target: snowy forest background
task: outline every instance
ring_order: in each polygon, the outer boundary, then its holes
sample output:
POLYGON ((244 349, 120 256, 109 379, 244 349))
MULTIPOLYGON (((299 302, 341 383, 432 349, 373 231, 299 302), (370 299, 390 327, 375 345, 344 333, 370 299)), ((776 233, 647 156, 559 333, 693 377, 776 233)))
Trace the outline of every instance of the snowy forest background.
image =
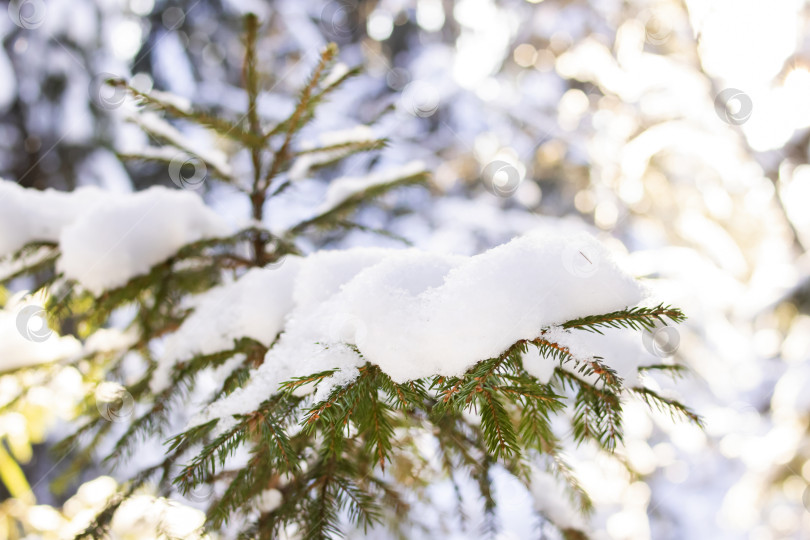
MULTIPOLYGON (((244 12, 255 12, 264 25, 257 46, 258 61, 271 80, 257 103, 261 118, 278 122, 291 112, 294 96, 329 41, 340 45, 339 61, 365 70, 333 95, 306 130, 313 135, 366 123, 389 144, 379 153, 354 156, 326 175, 299 183, 283 203, 266 208, 265 223, 270 229, 295 223, 325 196, 328 178, 421 160, 433 174, 428 188, 410 187, 387 194, 378 206, 362 209, 354 220, 363 226, 338 239, 326 235, 310 247, 402 246, 398 236, 425 250, 473 255, 534 229, 561 232, 589 231, 621 257, 632 275, 649 279, 659 297, 685 311, 674 356, 691 373, 671 385, 675 396, 703 417, 706 429, 651 413, 639 402, 625 406, 625 440, 614 459, 571 450, 577 476, 596 506, 590 524, 597 539, 806 538, 810 533, 810 280, 806 246, 810 239, 810 41, 807 29, 810 6, 800 0, 766 1, 473 0, 279 1, 28 0, 8 3, 8 16, 0 16, 0 177, 30 188, 69 190, 92 184, 114 192, 132 192, 156 185, 189 189, 164 166, 123 157, 149 140, 132 120, 132 101, 103 81, 121 77, 141 91, 163 90, 230 117, 240 115, 247 99, 241 88, 244 12), (492 182, 492 164, 507 172, 507 182, 492 182)), ((63 527, 115 486, 98 462, 83 472, 84 490, 54 494, 48 483, 59 469, 46 450, 70 431, 67 422, 80 395, 74 373, 66 369, 31 397, 25 411, 0 414, 0 440, 21 465, 34 497, 8 498, 8 486, 0 483, 0 528, 16 519, 33 528, 31 538, 59 538, 63 527)), ((536 533, 525 517, 534 503, 530 492, 496 477, 500 539, 529 538, 536 533)), ((202 178, 193 187, 225 220, 238 221, 247 211, 231 188, 202 178)), ((132 504, 116 533, 120 538, 147 538, 150 513, 166 510, 132 504)), ((0 372, 12 354, 17 309, 0 311, 0 372)), ((176 125, 197 149, 228 154, 228 146, 205 131, 182 123, 176 125)), ((438 485, 436 515, 456 513, 452 485, 438 485)), ((470 529, 420 533, 462 538, 475 534, 476 503, 469 501, 470 529)), ((10 374, 0 378, 0 402, 10 401, 21 383, 10 374)), ((191 499, 172 509, 184 520, 205 501, 191 499)), ((4 297, 30 286, 18 279, 4 297)), ((14 476, 6 460, 4 483, 14 476)))

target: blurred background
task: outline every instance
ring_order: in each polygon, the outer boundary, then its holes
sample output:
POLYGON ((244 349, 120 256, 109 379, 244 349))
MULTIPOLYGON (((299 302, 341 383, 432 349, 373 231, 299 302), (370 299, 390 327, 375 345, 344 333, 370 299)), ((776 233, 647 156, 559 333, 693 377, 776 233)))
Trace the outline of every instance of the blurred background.
MULTIPOLYGON (((130 119, 123 94, 102 84, 109 77, 125 78, 142 91, 168 91, 212 111, 238 119, 248 101, 241 87, 243 13, 256 12, 263 22, 257 54, 266 78, 258 109, 265 122, 281 119, 293 109, 293 91, 305 80, 326 42, 337 42, 342 63, 364 66, 364 73, 340 89, 307 130, 311 134, 365 124, 392 141, 381 154, 351 158, 337 170, 299 185, 284 203, 266 209, 268 226, 282 226, 323 197, 328 175, 359 173, 373 165, 423 160, 435 174, 429 190, 412 188, 387 195, 380 206, 363 210, 357 220, 370 228, 384 228, 424 249, 474 254, 531 229, 589 230, 621 254, 633 274, 648 279, 656 297, 681 308, 689 318, 670 353, 691 370, 673 394, 706 418, 705 430, 648 412, 643 403, 626 406, 626 440, 616 460, 573 454, 579 476, 597 506, 591 523, 599 539, 797 539, 810 537, 810 261, 805 251, 810 238, 810 53, 809 4, 801 0, 536 0, 223 1, 97 0, 20 0, 2 4, 0 29, 0 176, 28 187, 68 190, 87 184, 127 192, 158 184, 173 186, 165 166, 121 159, 148 139, 130 119)), ((84 472, 82 489, 55 490, 48 484, 60 466, 48 460, 47 447, 70 430, 65 422, 78 396, 75 369, 64 367, 13 411, 0 415, 0 531, 8 520, 24 520, 35 538, 59 538, 61 526, 99 503, 116 485, 100 467, 84 472), (28 484, 26 497, 9 498, 9 488, 28 484)), ((225 216, 246 212, 233 191, 211 182, 202 187, 207 200, 225 216)), ((402 245, 358 229, 339 240, 325 238, 322 245, 402 245)), ((228 142, 179 122, 176 127, 203 147, 229 155, 228 142)), ((499 538, 525 538, 519 515, 505 509, 499 538)), ((135 501, 130 522, 119 523, 121 537, 141 538, 134 524, 145 509, 135 501)), ((0 376, 0 402, 12 400, 23 381, 0 376)), ((532 504, 496 482, 497 496, 514 508, 532 504)), ((12 314, 0 312, 0 323, 11 325, 12 314)))

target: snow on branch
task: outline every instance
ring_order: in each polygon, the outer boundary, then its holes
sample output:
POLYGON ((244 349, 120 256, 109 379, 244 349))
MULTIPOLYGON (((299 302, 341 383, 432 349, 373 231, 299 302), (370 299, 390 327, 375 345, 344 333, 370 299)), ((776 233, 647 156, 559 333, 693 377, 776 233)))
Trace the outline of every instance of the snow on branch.
POLYGON ((293 180, 301 180, 314 169, 331 164, 350 154, 360 151, 367 151, 381 149, 384 145, 386 140, 375 137, 372 129, 367 126, 361 125, 354 128, 323 133, 319 135, 316 141, 308 141, 301 143, 300 147, 296 153, 296 158, 290 168, 288 175, 293 180))
MULTIPOLYGON (((565 257, 573 239, 532 234, 473 257, 451 256, 414 250, 375 250, 361 249, 319 253, 303 260, 293 290, 294 305, 288 316, 285 330, 245 387, 212 406, 199 421, 252 411, 286 380, 332 369, 352 370, 368 362, 378 366, 396 383, 438 375, 457 378, 478 361, 499 356, 519 341, 540 337, 543 329, 592 314, 610 312, 638 304, 644 296, 640 285, 618 269, 595 239, 576 238, 598 252, 600 264, 591 276, 584 278, 569 271, 565 257)), ((576 339, 568 335, 566 343, 576 350, 576 339)), ((623 373, 631 368, 622 366, 623 373)))
MULTIPOLYGON (((200 147, 197 142, 187 137, 168 122, 153 112, 141 112, 143 113, 130 115, 130 120, 140 126, 143 130, 172 145, 189 156, 202 161, 215 172, 221 179, 230 181, 232 172, 224 153, 215 149, 200 147)), ((124 151, 124 154, 138 155, 138 150, 124 151)), ((151 154, 143 153, 144 158, 151 154)))
POLYGON ((148 274, 154 265, 174 255, 183 246, 202 239, 224 236, 230 232, 224 221, 195 194, 156 186, 134 194, 109 193, 95 188, 80 188, 72 192, 40 191, 22 188, 13 183, 0 180, 0 256, 11 254, 23 244, 38 241, 57 242, 60 254, 56 267, 66 278, 75 280, 94 294, 100 294, 105 290, 122 286, 135 276, 148 274))

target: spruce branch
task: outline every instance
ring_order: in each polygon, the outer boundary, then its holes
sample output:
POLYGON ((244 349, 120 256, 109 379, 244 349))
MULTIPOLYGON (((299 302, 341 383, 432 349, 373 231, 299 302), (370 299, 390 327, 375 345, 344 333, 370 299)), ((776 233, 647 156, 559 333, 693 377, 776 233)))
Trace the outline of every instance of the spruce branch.
MULTIPOLYGON (((209 153, 201 151, 195 147, 190 146, 179 130, 163 119, 155 115, 137 115, 132 115, 129 119, 136 124, 144 131, 157 140, 169 144, 186 155, 186 159, 195 159, 200 161, 221 180, 230 183, 234 182, 230 170, 226 169, 226 164, 210 157, 209 153)), ((167 158, 168 154, 145 153, 138 156, 145 159, 151 158, 160 161, 172 161, 172 157, 167 158)))
POLYGON ((418 185, 424 183, 430 176, 425 172, 416 172, 373 185, 353 193, 334 206, 313 217, 303 221, 294 226, 287 233, 293 236, 299 235, 311 227, 324 227, 344 217, 355 208, 396 188, 412 185, 418 185))
MULTIPOLYGON (((103 461, 113 463, 123 458, 130 456, 135 444, 151 435, 162 435, 169 422, 168 416, 173 402, 184 398, 192 387, 195 377, 203 370, 210 367, 218 367, 237 354, 244 354, 249 357, 263 356, 267 349, 262 344, 249 338, 243 338, 236 342, 233 349, 207 355, 198 355, 187 361, 178 363, 173 370, 169 386, 156 397, 150 410, 130 423, 127 430, 119 439, 110 453, 103 461)), ((144 385, 150 377, 145 377, 142 381, 144 385)))
MULTIPOLYGON (((211 442, 203 446, 201 450, 173 481, 181 490, 185 494, 196 485, 204 482, 209 474, 215 475, 217 466, 223 467, 227 459, 241 446, 251 429, 266 410, 270 410, 272 405, 281 403, 281 397, 279 396, 274 399, 266 401, 260 409, 251 414, 238 417, 236 423, 218 436, 211 442)), ((183 443, 187 437, 205 435, 216 423, 211 422, 201 429, 198 427, 177 436, 170 440, 170 448, 183 443)))
POLYGON ((340 219, 334 222, 335 228, 350 230, 356 230, 370 233, 394 240, 408 247, 412 247, 414 243, 405 237, 387 230, 368 226, 344 219, 340 219))
POLYGON ((265 139, 267 140, 282 133, 289 132, 293 126, 302 126, 307 124, 312 118, 316 109, 325 99, 330 94, 340 87, 349 79, 359 74, 362 70, 360 66, 349 69, 319 91, 315 91, 318 83, 323 82, 323 77, 312 86, 308 100, 307 106, 299 113, 297 118, 294 112, 284 120, 280 122, 265 134, 265 139))
POLYGON ((649 330, 654 329, 656 322, 666 325, 666 318, 676 324, 685 321, 686 316, 678 309, 660 304, 653 308, 644 307, 637 307, 600 315, 589 316, 565 322, 561 326, 567 329, 577 328, 596 332, 601 334, 600 327, 621 328, 629 328, 635 330, 649 330))
POLYGON ((237 122, 225 119, 210 113, 189 107, 180 106, 176 100, 167 99, 167 95, 153 90, 149 93, 138 90, 122 79, 111 79, 106 82, 111 86, 125 89, 129 93, 147 106, 163 112, 173 117, 191 122, 210 129, 220 136, 229 138, 240 144, 249 147, 262 144, 262 139, 250 132, 243 129, 237 122))
POLYGON ((304 386, 310 384, 316 385, 316 384, 333 375, 339 370, 335 369, 331 369, 303 377, 295 377, 280 384, 280 389, 291 393, 304 386))
MULTIPOLYGON (((33 275, 53 271, 59 252, 56 243, 39 241, 27 244, 17 252, 5 257, 0 257, 5 274, 0 277, 0 284, 6 284, 17 278, 27 275, 33 275)), ((53 279, 43 281, 41 288, 46 287, 53 279)))
POLYGON ((331 42, 322 52, 318 64, 308 82, 301 91, 297 104, 292 114, 284 124, 285 128, 285 135, 281 145, 273 155, 273 159, 269 170, 264 180, 265 186, 269 186, 273 178, 279 173, 290 158, 290 145, 296 132, 305 125, 309 118, 306 114, 310 107, 312 94, 315 88, 321 81, 327 67, 334 59, 337 54, 337 46, 331 42))
POLYGON ((503 457, 508 457, 519 452, 519 447, 516 433, 510 417, 505 407, 498 397, 489 389, 481 388, 477 402, 480 409, 481 423, 487 444, 487 450, 496 459, 503 457))
POLYGON ((309 168, 322 167, 332 164, 346 156, 361 152, 366 152, 384 149, 388 143, 388 139, 382 138, 380 139, 372 139, 360 141, 350 141, 337 143, 324 146, 300 149, 294 152, 291 157, 296 158, 302 156, 316 154, 327 154, 335 158, 324 162, 319 162, 309 168))
POLYGON ((652 371, 657 371, 664 372, 671 376, 674 379, 685 377, 690 371, 688 367, 680 364, 651 364, 653 365, 639 366, 638 368, 639 372, 644 373, 652 371))
POLYGON ((693 422, 703 428, 703 419, 686 406, 678 401, 673 399, 662 397, 652 390, 644 387, 635 386, 630 389, 633 394, 641 398, 646 404, 670 415, 673 420, 684 419, 693 422))

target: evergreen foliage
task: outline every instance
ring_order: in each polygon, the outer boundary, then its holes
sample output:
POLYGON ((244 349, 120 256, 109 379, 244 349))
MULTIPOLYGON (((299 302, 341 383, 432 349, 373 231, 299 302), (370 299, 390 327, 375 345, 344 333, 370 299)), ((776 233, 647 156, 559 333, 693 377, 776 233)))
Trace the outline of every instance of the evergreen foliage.
MULTIPOLYGON (((319 386, 334 371, 326 371, 288 380, 255 411, 237 417, 233 425, 219 433, 215 420, 177 434, 171 412, 183 405, 201 372, 241 355, 242 364, 221 382, 215 400, 244 385, 251 369, 262 363, 267 347, 247 337, 234 342, 232 348, 176 364, 168 389, 153 395, 148 384, 156 364, 150 343, 176 330, 189 313, 180 300, 218 285, 226 272, 236 273, 277 263, 284 255, 301 253, 300 242, 324 229, 343 229, 354 226, 346 217, 358 207, 395 188, 425 181, 424 173, 404 176, 359 192, 321 214, 289 228, 286 235, 277 236, 261 226, 266 201, 283 193, 291 183, 287 173, 295 158, 316 152, 330 157, 317 164, 325 167, 355 153, 379 150, 387 143, 382 139, 301 149, 295 137, 314 117, 317 107, 357 71, 351 70, 330 78, 338 49, 329 44, 311 76, 298 93, 294 112, 273 127, 264 125, 255 108, 262 84, 255 49, 258 21, 250 15, 246 20, 245 88, 248 96, 246 116, 238 121, 183 107, 160 95, 140 92, 119 80, 110 83, 124 86, 149 109, 211 130, 250 152, 254 175, 245 187, 215 163, 199 155, 213 175, 245 192, 255 224, 229 237, 203 240, 188 245, 144 275, 97 297, 75 289, 54 271, 58 248, 48 243, 31 244, 15 256, 25 267, 7 278, 31 275, 52 292, 47 309, 54 327, 83 339, 108 324, 113 312, 125 306, 138 312, 132 323, 140 337, 129 349, 95 354, 81 360, 89 381, 123 381, 124 355, 135 351, 150 366, 126 390, 138 407, 122 432, 116 434, 90 394, 83 406, 80 426, 55 449, 71 457, 71 466, 54 484, 64 488, 77 473, 96 459, 99 445, 113 436, 112 450, 103 456, 108 467, 123 463, 147 440, 166 441, 164 460, 134 475, 81 537, 102 538, 120 502, 150 481, 157 483, 162 494, 188 493, 213 485, 206 526, 213 529, 245 523, 240 532, 246 538, 275 538, 294 525, 304 538, 336 537, 347 533, 347 526, 365 529, 380 523, 407 527, 409 492, 418 491, 429 481, 426 459, 417 449, 417 434, 429 434, 435 440, 443 471, 463 497, 454 479, 467 473, 479 487, 490 528, 495 529, 491 473, 498 466, 529 484, 534 464, 541 463, 570 486, 572 497, 585 513, 591 506, 565 462, 561 442, 550 425, 553 415, 568 416, 576 443, 593 443, 611 453, 622 441, 622 401, 633 394, 652 406, 697 423, 700 419, 684 405, 643 387, 630 387, 600 358, 582 362, 539 330, 535 338, 518 341, 497 357, 483 359, 460 377, 431 377, 398 384, 374 364, 366 363, 355 380, 333 390, 318 403, 300 390, 319 386), (521 357, 532 347, 558 363, 550 381, 545 385, 525 371, 521 357), (256 512, 254 500, 271 487, 283 494, 281 505, 268 512, 256 512), (244 448, 250 452, 246 465, 234 467, 231 457, 244 448)), ((563 323, 563 328, 601 333, 604 328, 653 329, 655 325, 680 323, 685 318, 679 310, 664 305, 589 316, 563 323)), ((566 539, 584 538, 585 532, 560 527, 566 539)), ((154 135, 177 150, 190 152, 180 141, 154 135)), ((660 364, 645 369, 679 372, 678 365, 660 364)), ((165 154, 145 153, 131 158, 165 160, 165 154)))

